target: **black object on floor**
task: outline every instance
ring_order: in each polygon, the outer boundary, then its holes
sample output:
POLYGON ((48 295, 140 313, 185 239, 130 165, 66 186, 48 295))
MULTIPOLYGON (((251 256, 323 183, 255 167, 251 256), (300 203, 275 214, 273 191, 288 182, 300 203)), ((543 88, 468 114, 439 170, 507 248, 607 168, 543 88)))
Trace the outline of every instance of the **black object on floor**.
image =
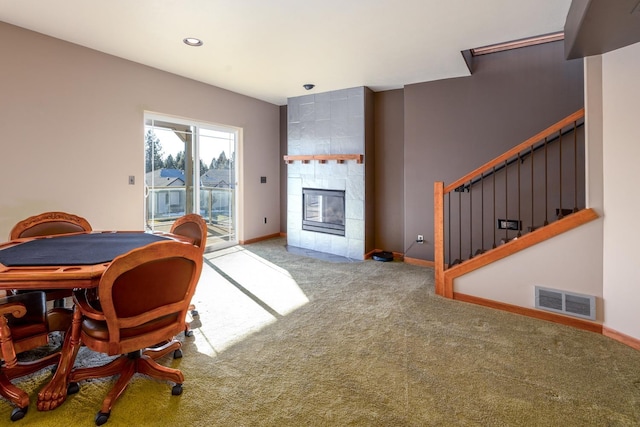
POLYGON ((376 252, 372 254, 372 258, 377 261, 387 262, 389 261, 393 261, 394 257, 393 258, 393 253, 386 251, 379 251, 381 252, 376 252))

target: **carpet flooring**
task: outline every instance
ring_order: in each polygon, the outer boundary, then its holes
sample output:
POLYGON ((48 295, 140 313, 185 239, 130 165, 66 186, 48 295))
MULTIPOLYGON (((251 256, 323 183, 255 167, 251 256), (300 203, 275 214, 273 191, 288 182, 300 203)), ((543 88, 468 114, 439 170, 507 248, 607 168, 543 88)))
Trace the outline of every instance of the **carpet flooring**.
MULTIPOLYGON (((337 262, 288 251, 282 238, 205 254, 205 267, 194 301, 200 315, 191 321, 194 337, 180 337, 184 342, 182 359, 164 358, 163 363, 180 368, 186 376, 182 397, 171 396, 169 385, 137 375, 114 406, 107 426, 565 426, 640 426, 640 352, 598 334, 434 296, 432 269, 395 262, 337 262)), ((51 375, 45 370, 16 382, 32 395, 30 411, 15 426, 90 426, 113 379, 83 382, 79 393, 68 397, 64 404, 52 412, 38 412, 35 407, 37 392, 51 375)), ((106 359, 82 347, 77 364, 102 364, 106 359)), ((10 404, 0 400, 0 425, 9 425, 10 404)))

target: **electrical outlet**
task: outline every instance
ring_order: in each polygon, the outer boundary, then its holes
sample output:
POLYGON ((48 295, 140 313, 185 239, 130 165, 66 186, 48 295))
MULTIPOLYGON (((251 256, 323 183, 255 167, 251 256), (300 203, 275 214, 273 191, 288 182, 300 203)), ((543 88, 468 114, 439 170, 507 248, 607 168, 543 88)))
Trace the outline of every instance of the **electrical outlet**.
POLYGON ((417 237, 417 238, 416 242, 421 244, 424 243, 424 236, 419 234, 417 237))

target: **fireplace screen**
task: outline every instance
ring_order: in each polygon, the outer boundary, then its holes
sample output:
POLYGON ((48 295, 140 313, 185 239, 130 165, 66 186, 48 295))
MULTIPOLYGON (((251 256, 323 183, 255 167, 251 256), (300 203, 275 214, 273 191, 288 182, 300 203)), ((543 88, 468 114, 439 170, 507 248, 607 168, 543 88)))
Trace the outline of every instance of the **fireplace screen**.
POLYGON ((303 188, 303 220, 302 229, 306 230, 345 236, 345 192, 338 190, 327 190, 303 188))

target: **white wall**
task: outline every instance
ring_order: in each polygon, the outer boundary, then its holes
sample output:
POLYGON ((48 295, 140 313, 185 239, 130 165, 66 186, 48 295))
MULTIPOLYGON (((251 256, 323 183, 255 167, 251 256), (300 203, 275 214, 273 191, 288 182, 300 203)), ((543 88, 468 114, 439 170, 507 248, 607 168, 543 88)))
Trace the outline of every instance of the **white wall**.
POLYGON ((0 241, 6 239, 12 226, 20 219, 45 211, 62 210, 86 217, 95 229, 143 229, 144 136, 143 117, 145 110, 206 122, 242 127, 240 184, 244 194, 240 221, 241 241, 279 233, 279 107, 274 105, 108 55, 0 22, 0 50, 2 54, 0 70, 0 183, 0 241), (136 185, 128 185, 128 175, 136 176, 136 185), (267 176, 267 184, 260 184, 260 176, 267 176))
POLYGON ((517 253, 454 280, 454 291, 528 308, 535 308, 535 285, 583 294, 596 296, 596 321, 603 322, 602 277, 602 254, 601 250, 602 234, 602 220, 596 220, 517 253))
POLYGON ((634 192, 640 177, 640 42, 633 45, 602 55, 602 64, 604 175, 604 204, 605 208, 604 227, 604 272, 605 326, 616 331, 640 340, 640 312, 639 308, 640 294, 640 229, 638 222, 640 215, 640 200, 634 192))

